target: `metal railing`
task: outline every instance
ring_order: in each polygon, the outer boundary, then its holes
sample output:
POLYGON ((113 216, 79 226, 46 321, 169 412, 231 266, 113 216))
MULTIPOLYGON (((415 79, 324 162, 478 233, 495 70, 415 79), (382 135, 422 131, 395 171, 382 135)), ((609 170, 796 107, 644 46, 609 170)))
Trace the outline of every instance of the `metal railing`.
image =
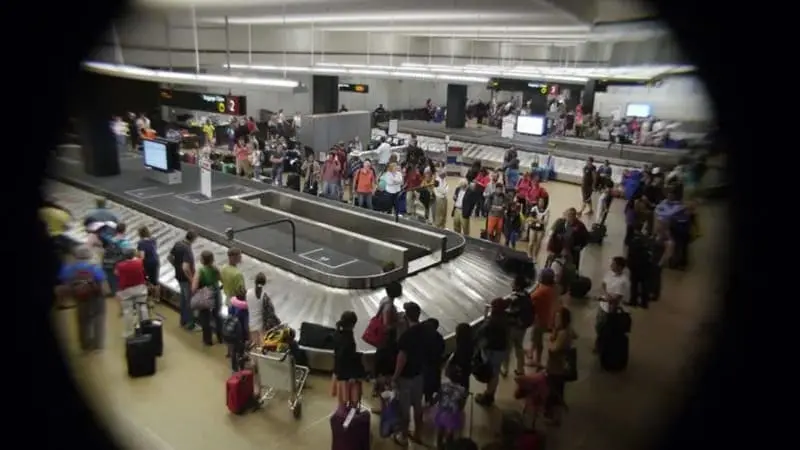
POLYGON ((296 227, 294 221, 290 219, 278 219, 276 220, 270 221, 255 225, 238 229, 228 228, 225 231, 226 238, 231 241, 235 239, 235 234, 256 229, 272 226, 283 223, 287 223, 291 226, 292 242, 292 252, 296 254, 296 227))

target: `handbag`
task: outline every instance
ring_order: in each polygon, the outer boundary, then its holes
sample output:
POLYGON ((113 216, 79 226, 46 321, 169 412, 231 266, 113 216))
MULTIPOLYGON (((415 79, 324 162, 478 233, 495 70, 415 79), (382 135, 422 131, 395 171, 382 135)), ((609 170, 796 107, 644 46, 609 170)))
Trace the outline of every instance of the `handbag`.
POLYGON ((199 289, 195 292, 190 301, 190 305, 191 309, 196 310, 207 310, 212 309, 213 305, 214 297, 214 293, 211 288, 207 287, 199 289))
POLYGON ((382 314, 380 312, 371 318, 362 336, 363 341, 375 347, 379 346, 384 342, 386 335, 386 328, 383 322, 382 314))
POLYGON ((573 382, 578 380, 577 359, 577 349, 573 347, 569 347, 565 352, 565 363, 564 382, 573 382))

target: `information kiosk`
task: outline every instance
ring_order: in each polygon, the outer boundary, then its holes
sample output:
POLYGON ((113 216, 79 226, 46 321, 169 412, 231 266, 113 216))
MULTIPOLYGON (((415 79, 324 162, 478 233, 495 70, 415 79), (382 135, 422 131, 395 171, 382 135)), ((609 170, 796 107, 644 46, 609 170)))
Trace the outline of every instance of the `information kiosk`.
POLYGON ((144 165, 148 168, 147 173, 148 178, 161 183, 169 185, 181 184, 182 180, 179 149, 179 143, 176 141, 158 138, 154 139, 144 139, 143 146, 144 165))

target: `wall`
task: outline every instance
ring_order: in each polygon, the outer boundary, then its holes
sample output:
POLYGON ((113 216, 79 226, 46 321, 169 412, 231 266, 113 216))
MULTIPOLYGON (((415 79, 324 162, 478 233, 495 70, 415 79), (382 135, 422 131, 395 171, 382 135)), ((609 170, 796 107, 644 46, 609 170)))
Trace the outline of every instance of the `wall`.
POLYGON ((608 93, 595 93, 595 111, 604 116, 610 116, 617 108, 624 113, 627 103, 640 103, 651 104, 654 116, 670 120, 693 121, 708 121, 713 120, 712 106, 702 83, 698 78, 690 76, 669 78, 657 87, 625 86, 613 86, 608 88, 608 93))
MULTIPOLYGON (((340 83, 357 83, 369 85, 369 94, 363 94, 340 92, 339 97, 341 103, 347 106, 348 110, 365 110, 372 111, 381 103, 387 110, 418 109, 423 107, 429 97, 436 105, 446 105, 448 83, 443 81, 427 81, 346 77, 340 77, 340 83)), ((468 84, 468 98, 474 100, 482 99, 488 102, 491 98, 485 84, 468 84)))

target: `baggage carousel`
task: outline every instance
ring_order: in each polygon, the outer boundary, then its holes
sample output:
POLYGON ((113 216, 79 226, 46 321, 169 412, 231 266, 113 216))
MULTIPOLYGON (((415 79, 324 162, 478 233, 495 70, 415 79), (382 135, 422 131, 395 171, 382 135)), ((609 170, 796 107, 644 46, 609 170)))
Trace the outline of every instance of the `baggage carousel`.
MULTIPOLYGON (((680 158, 688 154, 686 149, 665 149, 636 146, 624 146, 614 145, 609 148, 608 143, 587 140, 566 138, 546 139, 542 137, 517 135, 512 139, 501 138, 499 129, 490 127, 478 128, 447 129, 444 124, 415 120, 399 120, 398 131, 402 133, 415 134, 443 140, 448 135, 452 141, 496 149, 501 154, 512 145, 519 150, 544 154, 549 152, 556 156, 584 160, 590 156, 600 160, 608 159, 613 164, 624 166, 640 166, 645 163, 663 166, 676 165, 680 158)), ((389 124, 381 123, 377 126, 385 131, 389 124)))
MULTIPOLYGON (((384 295, 383 288, 349 288, 335 287, 266 262, 262 258, 275 251, 281 258, 288 259, 290 234, 282 230, 261 228, 236 235, 233 244, 224 233, 226 228, 253 223, 253 213, 261 221, 264 209, 281 201, 281 190, 220 173, 214 173, 214 183, 219 186, 239 186, 236 190, 229 188, 220 195, 205 203, 195 204, 178 197, 185 205, 163 200, 180 194, 156 191, 168 187, 149 184, 141 177, 141 161, 137 158, 121 159, 123 174, 114 177, 98 178, 84 174, 77 163, 60 160, 53 164, 51 178, 58 179, 47 186, 51 196, 80 219, 92 208, 97 195, 104 195, 111 203, 111 207, 128 226, 129 236, 135 240, 137 228, 146 224, 158 241, 161 260, 160 282, 172 293, 179 291, 173 269, 166 259, 171 246, 183 237, 188 227, 197 230, 201 236, 195 245, 195 255, 206 249, 214 253, 217 263, 224 263, 229 244, 241 248, 245 254, 241 268, 249 283, 259 271, 265 273, 270 281, 267 288, 280 318, 298 330, 304 321, 332 327, 343 311, 352 310, 360 317, 356 332, 359 337, 384 295), (241 208, 237 213, 223 213, 225 204, 241 208), (277 248, 279 244, 287 248, 283 253, 277 248)), ((412 242, 380 236, 372 238, 393 250, 404 249, 407 262, 403 272, 392 274, 403 278, 404 296, 397 302, 416 301, 422 308, 424 317, 436 317, 440 322, 442 332, 450 343, 456 325, 463 322, 474 324, 482 320, 486 302, 510 291, 511 277, 500 270, 494 262, 498 249, 495 244, 452 234, 437 234, 437 230, 418 223, 401 219, 397 224, 428 233, 412 242), (434 241, 442 245, 437 256, 434 241)), ((306 234, 298 233, 296 255, 306 253, 306 258, 291 262, 313 268, 308 273, 341 270, 348 278, 356 268, 371 277, 386 275, 374 273, 384 261, 351 248, 339 252, 341 258, 359 259, 358 263, 342 264, 323 242, 306 240, 309 234, 318 230, 309 229, 306 234)), ((340 232, 346 212, 325 209, 335 207, 321 201, 319 222, 340 232)), ((332 367, 332 351, 306 347, 312 368, 328 370, 332 367)), ((289 205, 283 213, 302 217, 303 201, 316 202, 317 198, 295 193, 287 196, 289 205)), ((184 164, 184 184, 170 187, 173 191, 194 190, 197 179, 186 175, 197 169, 184 164)), ((367 224, 384 226, 394 222, 384 215, 357 211, 372 217, 362 217, 367 224)), ((368 364, 374 349, 358 339, 358 349, 364 353, 368 364)), ((77 223, 73 233, 77 240, 85 239, 85 233, 77 223)), ((375 279, 374 285, 385 283, 388 279, 375 279)), ((408 240, 413 234, 402 234, 408 240)), ((351 207, 335 205, 344 210, 351 207)), ((175 304, 173 294, 168 300, 175 304)))

